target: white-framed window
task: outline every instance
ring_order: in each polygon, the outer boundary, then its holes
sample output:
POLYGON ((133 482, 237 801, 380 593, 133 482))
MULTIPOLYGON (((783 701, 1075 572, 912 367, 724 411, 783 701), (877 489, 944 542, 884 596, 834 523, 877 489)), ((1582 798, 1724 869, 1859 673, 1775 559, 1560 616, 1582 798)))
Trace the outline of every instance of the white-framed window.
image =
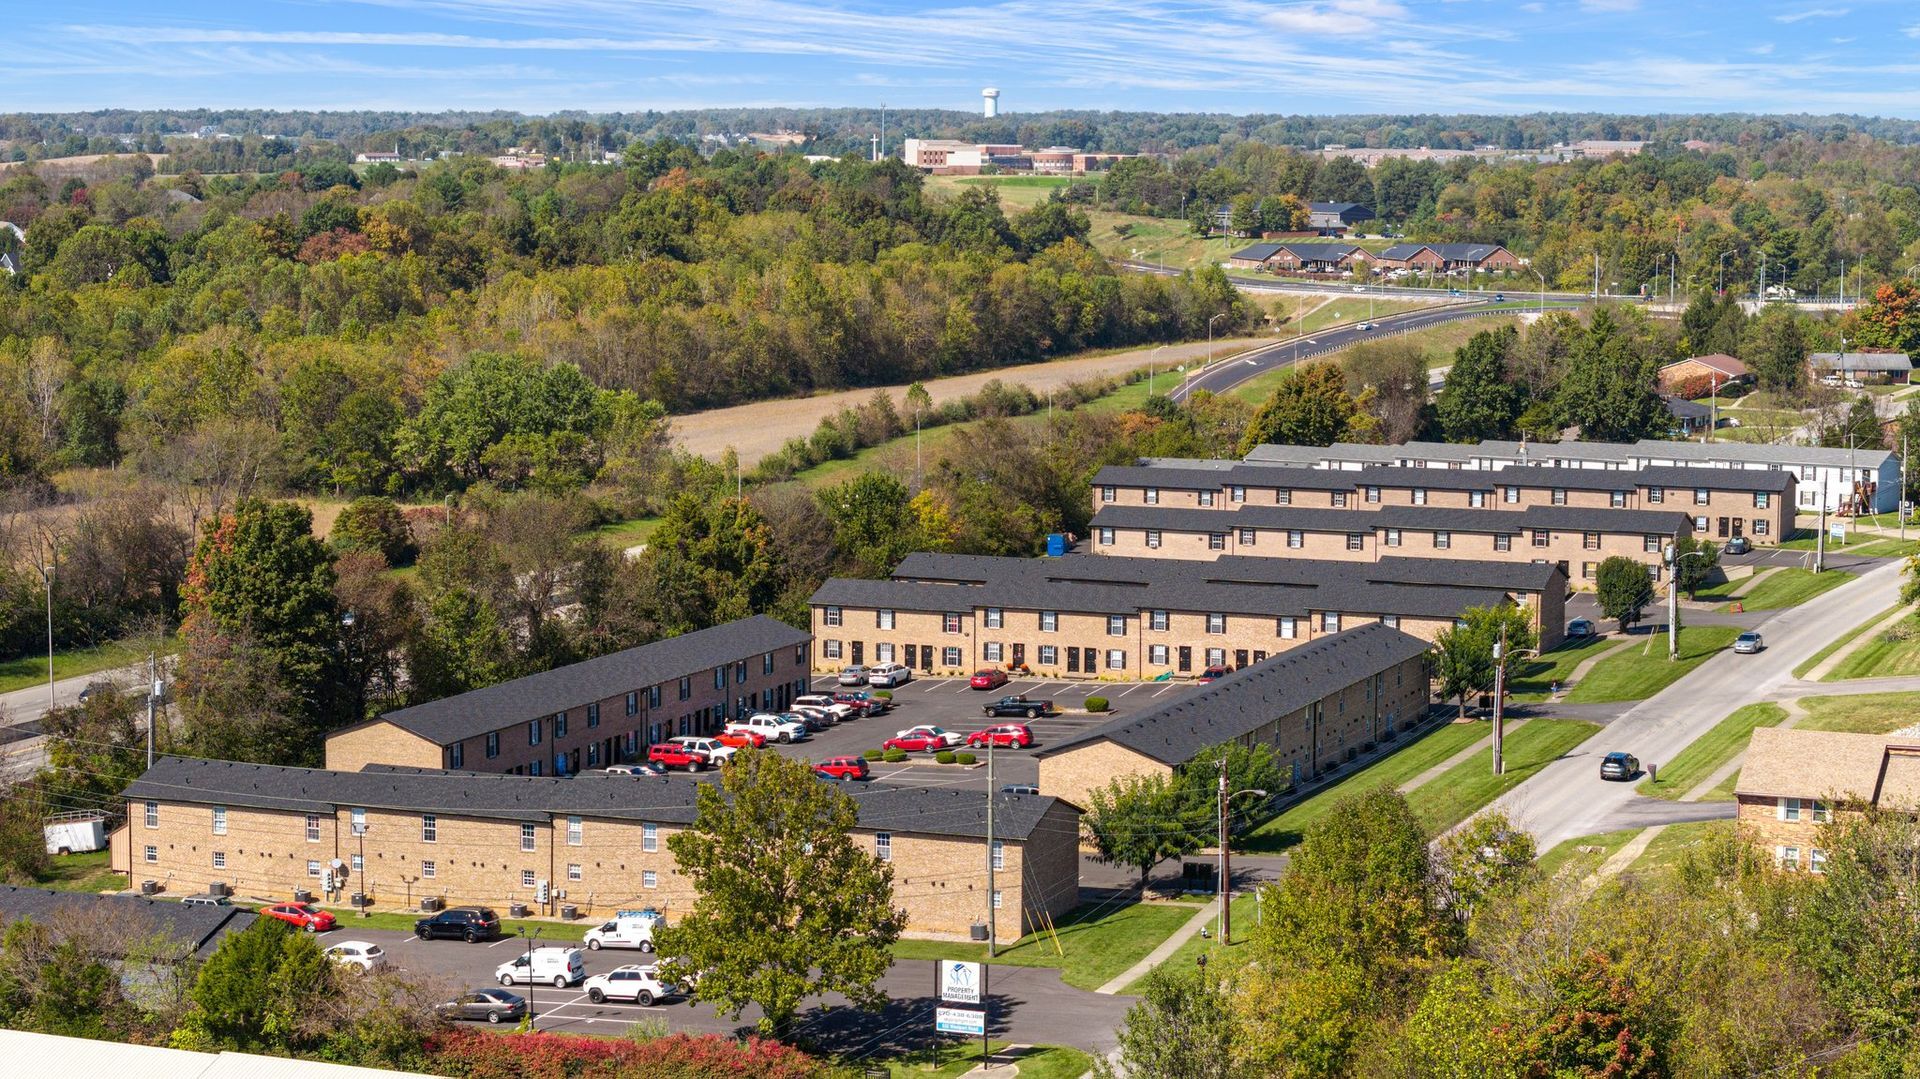
POLYGON ((1288 616, 1278 616, 1276 628, 1277 636, 1283 639, 1297 639, 1297 616, 1286 615, 1288 616))
POLYGON ((991 853, 992 868, 997 871, 1005 869, 1004 842, 996 839, 992 844, 991 853))
POLYGON ((630 717, 636 715, 638 711, 638 691, 629 691, 625 697, 625 714, 630 717))
POLYGON ((1550 495, 1550 501, 1552 505, 1559 506, 1563 506, 1567 504, 1567 493, 1565 488, 1552 488, 1550 495))
POLYGON ((349 856, 349 860, 350 866, 353 873, 358 874, 364 871, 363 855, 356 853, 349 856))
POLYGON ((211 864, 213 869, 225 869, 227 864, 225 851, 213 851, 211 857, 211 864))
POLYGON ((890 642, 877 642, 875 646, 875 660, 879 663, 892 663, 895 658, 895 645, 890 642))
POLYGON ((658 825, 651 823, 643 823, 642 850, 648 852, 658 851, 658 825))
POLYGON ((434 879, 437 875, 437 862, 433 860, 422 860, 420 863, 421 876, 426 879, 434 879))
POLYGON ((1551 534, 1549 530, 1536 528, 1531 530, 1531 536, 1532 546, 1537 548, 1542 547, 1546 547, 1550 545, 1551 534))
POLYGON ((217 805, 212 808, 212 820, 211 829, 213 835, 225 835, 228 831, 227 806, 217 805))
POLYGON ((948 612, 943 615, 943 632, 950 634, 960 634, 963 630, 963 622, 960 613, 948 612))
POLYGON ((1703 488, 1695 488, 1693 494, 1693 504, 1697 506, 1705 506, 1710 505, 1710 493, 1709 489, 1703 488))
POLYGON ((1151 609, 1148 614, 1149 622, 1149 629, 1156 631, 1166 631, 1169 626, 1169 614, 1167 610, 1161 609, 1151 609))
POLYGON ((824 658, 837 660, 843 657, 842 642, 837 640, 822 640, 822 653, 824 658))
POLYGON ((1291 549, 1298 549, 1304 547, 1304 533, 1300 530, 1288 530, 1287 535, 1287 546, 1291 549))
POLYGON ((1276 505, 1292 505, 1292 490, 1284 488, 1280 488, 1276 490, 1276 505))
POLYGON ((1664 488, 1660 486, 1650 486, 1647 490, 1647 500, 1649 504, 1663 504, 1664 500, 1664 488))
POLYGON ((986 662, 997 663, 1003 661, 1004 650, 1001 642, 984 642, 982 646, 982 656, 986 662))
POLYGON ((1507 552, 1511 550, 1512 534, 1496 534, 1493 538, 1493 547, 1496 552, 1507 552))
POLYGON ((1149 529, 1145 531, 1145 544, 1148 549, 1157 549, 1161 547, 1161 530, 1149 529))
POLYGON ((453 769, 464 769, 464 742, 455 742, 449 746, 448 752, 449 766, 453 769))
POLYGON ((567 866, 567 879, 571 882, 580 882, 583 878, 583 868, 581 864, 575 863, 569 863, 567 866))
POLYGON ((890 609, 881 609, 876 612, 876 628, 883 630, 893 630, 895 626, 895 611, 890 609))
POLYGON ((1346 535, 1346 549, 1352 551, 1359 551, 1364 550, 1364 533, 1352 532, 1346 535))
POLYGON ((1337 508, 1343 508, 1348 507, 1349 493, 1345 491, 1336 491, 1331 493, 1330 502, 1331 506, 1337 508))
POLYGON ((1126 617, 1122 615, 1108 615, 1107 620, 1107 635, 1115 637, 1122 637, 1126 635, 1126 617))
POLYGON ((554 736, 556 739, 563 738, 567 732, 568 720, 567 713, 563 711, 555 714, 553 718, 554 736))
POLYGON ((1692 522, 1693 530, 1701 532, 1706 532, 1709 526, 1707 515, 1693 517, 1692 522))
POLYGON ((875 836, 875 852, 878 859, 884 862, 891 862, 891 836, 889 832, 877 832, 875 836))
POLYGON ((1113 545, 1115 541, 1114 536, 1114 528, 1103 526, 1097 530, 1097 542, 1104 546, 1113 545))
POLYGON ((1156 487, 1147 487, 1143 489, 1143 502, 1151 506, 1159 503, 1159 489, 1156 487))
POLYGON ((1753 504, 1754 508, 1766 509, 1770 507, 1770 492, 1755 492, 1753 496, 1753 504))
POLYGON ((1755 536, 1765 536, 1770 534, 1770 523, 1764 519, 1753 519, 1751 531, 1755 536))
POLYGON ((306 873, 309 878, 320 878, 322 870, 322 863, 318 860, 308 860, 306 864, 306 873))
POLYGON ((437 842, 437 816, 433 814, 421 814, 421 841, 427 843, 437 842))
POLYGON ((566 843, 571 846, 578 846, 583 844, 583 822, 581 817, 577 815, 569 815, 566 822, 566 843))
POLYGON ((1226 630, 1226 616, 1222 613, 1208 613, 1206 617, 1206 632, 1210 634, 1224 634, 1226 630))
POLYGON ((1782 797, 1777 800, 1777 819, 1787 822, 1797 822, 1801 820, 1802 800, 1798 798, 1790 798, 1782 797))
POLYGON ((1643 536, 1643 552, 1648 553, 1659 553, 1663 550, 1662 536, 1649 534, 1643 536))
POLYGON ((159 828, 159 802, 152 800, 144 801, 143 819, 145 828, 159 828))
POLYGON ((1520 489, 1516 486, 1502 486, 1503 502, 1509 504, 1517 504, 1520 500, 1520 489))
POLYGON ((1001 890, 996 889, 992 893, 991 902, 992 900, 992 908, 996 910, 1002 909, 1003 894, 1001 890))
POLYGON ((1443 550, 1450 549, 1451 543, 1451 535, 1449 531, 1435 531, 1433 534, 1433 548, 1443 550))
POLYGON ((521 872, 521 886, 524 888, 535 888, 537 885, 536 871, 532 869, 523 869, 521 872))
POLYGON ((646 889, 654 889, 658 887, 658 875, 656 870, 643 870, 642 875, 642 886, 646 889))
POLYGON ((1058 649, 1055 645, 1040 645, 1037 650, 1039 662, 1044 665, 1053 665, 1057 663, 1058 649))
POLYGON ((1169 661, 1169 646, 1162 644, 1149 645, 1149 664, 1157 666, 1166 665, 1169 661))
POLYGON ((1241 546, 1249 547, 1256 545, 1257 530, 1252 528, 1242 528, 1238 530, 1238 541, 1241 546))
POLYGON ((1197 493, 1197 504, 1202 507, 1211 507, 1215 505, 1215 492, 1210 490, 1202 490, 1197 493))
POLYGON ((1423 506, 1428 504, 1428 493, 1426 488, 1414 488, 1411 492, 1411 505, 1423 506))
POLYGON ((842 625, 843 617, 842 607, 829 605, 822 609, 822 625, 828 627, 838 627, 842 625))
POLYGON ((959 666, 962 661, 962 650, 956 646, 948 646, 943 649, 943 664, 949 668, 959 666))
POLYGON ((1810 819, 1815 823, 1829 823, 1832 819, 1831 804, 1820 800, 1811 800, 1808 805, 1810 819))
POLYGON ((1615 490, 1610 492, 1610 506, 1616 508, 1621 508, 1627 506, 1627 493, 1622 490, 1615 490))
POLYGON ((1800 867, 1799 850, 1798 846, 1779 846, 1777 850, 1777 862, 1780 869, 1787 871, 1798 871, 1800 867))
POLYGON ((1393 547, 1397 547, 1401 546, 1401 530, 1397 528, 1389 528, 1385 530, 1385 542, 1387 546, 1393 547))
POLYGON ((500 735, 498 731, 488 732, 485 738, 485 756, 489 759, 497 757, 500 752, 500 735))
POLYGON ((1116 488, 1112 485, 1102 485, 1100 489, 1101 501, 1104 503, 1111 503, 1116 501, 1116 488))
POLYGON ((1826 873, 1827 857, 1827 852, 1819 848, 1813 848, 1809 850, 1808 868, 1811 873, 1822 874, 1826 873))
POLYGON ((1246 489, 1244 485, 1229 485, 1227 489, 1228 493, 1229 501, 1233 503, 1244 503, 1246 500, 1246 489))
POLYGON ((1040 611, 1039 616, 1039 629, 1043 632, 1058 632, 1058 611, 1040 611))
POLYGON ((305 819, 305 838, 308 843, 318 843, 321 838, 321 817, 317 814, 306 814, 305 819))
POLYGON ((1378 504, 1381 500, 1381 489, 1376 485, 1368 485, 1364 487, 1364 493, 1365 501, 1370 504, 1378 504))
POLYGON ((1395 629, 1399 628, 1400 620, 1399 615, 1382 615, 1379 622, 1384 626, 1395 629))
POLYGON ((1322 611, 1322 631, 1328 633, 1336 633, 1340 631, 1341 617, 1339 613, 1334 611, 1322 611))
POLYGON ((154 845, 146 845, 143 851, 144 861, 149 864, 158 864, 158 847, 154 845))
POLYGON ((1485 508, 1486 504, 1487 492, 1478 490, 1469 492, 1469 506, 1472 508, 1485 508))
POLYGON ((1582 566, 1581 575, 1583 579, 1591 580, 1595 578, 1597 571, 1597 564, 1591 561, 1582 561, 1582 566))
POLYGON ((1205 649, 1205 662, 1210 666, 1225 666, 1225 649, 1216 647, 1205 649))
POLYGON ((1601 546, 1601 533, 1597 532, 1589 531, 1583 533, 1583 548, 1587 550, 1599 550, 1601 546))
POLYGON ((529 746, 538 746, 542 740, 542 720, 536 718, 529 721, 528 730, 529 746))
POLYGON ((520 846, 521 852, 531 852, 537 850, 537 832, 536 825, 532 823, 524 823, 521 825, 520 846))
POLYGON ((1218 551, 1226 549, 1226 532, 1210 532, 1208 536, 1208 543, 1209 549, 1218 551))
POLYGON ((1004 625, 1004 614, 1003 609, 995 607, 989 607, 984 609, 984 627, 990 629, 1001 629, 1004 625))

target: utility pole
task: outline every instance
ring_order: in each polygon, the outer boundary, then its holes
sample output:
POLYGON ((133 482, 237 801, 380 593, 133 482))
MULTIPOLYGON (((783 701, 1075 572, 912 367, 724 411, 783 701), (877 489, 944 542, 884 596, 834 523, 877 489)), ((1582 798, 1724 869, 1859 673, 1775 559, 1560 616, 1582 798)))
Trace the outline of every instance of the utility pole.
POLYGON ((915 479, 915 488, 916 494, 920 488, 922 480, 921 435, 921 423, 922 409, 916 406, 915 413, 915 450, 916 456, 915 479))
POLYGON ((1507 627, 1503 619, 1499 639, 1494 648, 1495 673, 1492 758, 1494 775, 1504 775, 1503 739, 1504 731, 1504 669, 1507 646, 1507 627))
POLYGON ((1826 534, 1827 492, 1826 479, 1823 472, 1820 484, 1819 526, 1816 538, 1816 546, 1814 572, 1818 573, 1823 571, 1824 565, 1824 551, 1826 534))
POLYGON ((1677 572, 1678 558, 1673 544, 1667 544, 1665 549, 1669 596, 1668 601, 1668 629, 1669 657, 1670 661, 1677 660, 1677 572))
POLYGON ((987 780, 987 809, 986 813, 988 918, 987 950, 989 959, 995 957, 997 946, 997 923, 995 906, 996 886, 994 863, 994 804, 996 799, 994 739, 990 736, 987 740, 988 757, 987 780))
POLYGON ((158 678, 156 654, 150 651, 149 658, 149 691, 147 703, 147 755, 147 766, 150 770, 154 765, 155 750, 155 740, 154 731, 156 719, 156 702, 161 690, 161 684, 158 678))
POLYGON ((1899 493, 1896 511, 1899 520, 1900 538, 1904 542, 1907 511, 1907 501, 1904 496, 1907 479, 1908 457, 1908 436, 1903 432, 1902 439, 1902 448, 1900 461, 1902 468, 1902 489, 1899 493))
POLYGON ((1599 253, 1596 251, 1594 255, 1594 274, 1593 297, 1597 300, 1600 295, 1600 287, 1601 265, 1599 253))
POLYGON ((54 671, 54 642, 52 596, 52 588, 57 567, 50 557, 38 566, 45 588, 47 652, 47 676, 49 691, 49 711, 57 706, 54 671))
POLYGON ((1218 798, 1219 882, 1218 889, 1221 910, 1221 938, 1223 946, 1230 943, 1230 868, 1228 850, 1228 819, 1227 815, 1228 793, 1227 754, 1223 752, 1219 759, 1218 798))
POLYGON ((1712 435, 1717 428, 1717 373, 1710 376, 1711 397, 1710 412, 1710 419, 1707 436, 1702 439, 1703 443, 1711 441, 1712 435))

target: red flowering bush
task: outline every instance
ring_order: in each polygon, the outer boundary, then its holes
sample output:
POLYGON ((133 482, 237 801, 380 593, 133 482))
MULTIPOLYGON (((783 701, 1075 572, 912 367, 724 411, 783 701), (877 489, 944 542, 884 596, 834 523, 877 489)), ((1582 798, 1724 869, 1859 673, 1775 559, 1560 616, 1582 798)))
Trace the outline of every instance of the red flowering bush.
POLYGON ((836 1067, 778 1042, 754 1038, 742 1042, 716 1035, 675 1034, 643 1041, 619 1040, 541 1032, 505 1036, 461 1030, 438 1037, 429 1046, 428 1071, 469 1079, 827 1079, 841 1073, 836 1067))

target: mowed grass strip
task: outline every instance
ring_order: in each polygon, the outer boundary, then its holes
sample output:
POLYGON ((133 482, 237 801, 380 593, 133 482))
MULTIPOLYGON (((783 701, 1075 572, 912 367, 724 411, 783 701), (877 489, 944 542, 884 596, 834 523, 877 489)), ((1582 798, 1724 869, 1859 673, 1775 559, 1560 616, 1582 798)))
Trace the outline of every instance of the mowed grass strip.
POLYGON ((1493 775, 1491 746, 1406 795, 1409 804, 1428 834, 1438 834, 1456 825, 1597 733, 1601 727, 1584 721, 1532 719, 1508 735, 1505 741, 1505 773, 1493 775))
MULTIPOLYGON (((1043 931, 1025 936, 1012 945, 1001 948, 993 960, 994 964, 1059 968, 1063 982, 1088 991, 1102 985, 1143 958, 1206 907, 1188 903, 1128 902, 1083 905, 1056 923, 1059 947, 1056 951, 1054 935, 1043 931)), ((900 940, 893 949, 895 959, 983 961, 987 957, 984 943, 900 940)))
POLYGON ((1708 820, 1681 823, 1668 826, 1650 841, 1645 850, 1626 869, 1632 873, 1655 875, 1673 872, 1687 856, 1716 835, 1731 832, 1736 824, 1731 820, 1708 820))
MULTIPOLYGON (((59 680, 144 664, 154 643, 154 638, 127 638, 93 647, 56 651, 53 657, 53 678, 59 680)), ((45 685, 48 679, 48 656, 43 651, 0 662, 0 693, 45 685)), ((178 652, 182 643, 177 634, 170 634, 158 642, 157 653, 161 658, 178 652)), ((73 703, 63 693, 61 704, 73 703)))
MULTIPOLYGON (((1795 678, 1804 678, 1823 661, 1865 632, 1893 615, 1900 608, 1897 604, 1879 612, 1827 644, 1813 655, 1794 668, 1792 673, 1795 678)), ((1833 680, 1836 676, 1834 672, 1830 672, 1821 680, 1833 680)))
POLYGON ((1747 610, 1774 610, 1792 607, 1856 579, 1857 575, 1846 571, 1832 570, 1818 573, 1798 568, 1786 568, 1769 574, 1737 601, 1747 610))
POLYGON ((1636 828, 1595 835, 1575 837, 1565 840, 1540 856, 1536 863, 1543 876, 1551 877, 1564 873, 1577 878, 1582 878, 1596 870, 1609 858, 1640 833, 1641 829, 1636 828))
POLYGON ((1877 734, 1886 734, 1920 722, 1920 691, 1840 696, 1818 696, 1801 698, 1799 703, 1810 714, 1796 725, 1796 729, 1877 734))
POLYGON ((1678 660, 1668 660, 1666 633, 1652 632, 1643 644, 1599 661, 1565 698, 1570 703, 1602 703, 1645 699, 1661 691, 1731 643, 1741 630, 1733 626, 1683 626, 1678 635, 1678 660))
POLYGON ((1239 841, 1238 849, 1253 853, 1270 853, 1284 850, 1300 842, 1307 828, 1326 815, 1337 802, 1348 795, 1380 786, 1396 787, 1490 735, 1491 724, 1480 720, 1437 726, 1397 750, 1299 802, 1267 822, 1239 841))
MULTIPOLYGON (((1905 675, 1920 673, 1920 614, 1910 614, 1890 627, 1874 635, 1836 665, 1823 680, 1838 680, 1905 675)), ((1864 626, 1854 631, 1854 636, 1864 630, 1864 626)))
POLYGON ((1775 703, 1759 702, 1740 707, 1691 743, 1669 762, 1653 762, 1658 768, 1659 780, 1643 779, 1637 786, 1638 793, 1670 800, 1678 799, 1711 776, 1746 747, 1755 728, 1776 726, 1787 718, 1787 711, 1775 703))
POLYGON ((1563 643, 1560 647, 1518 664, 1510 671, 1509 700, 1521 702, 1538 702, 1549 698, 1553 684, 1566 682, 1575 668, 1584 661, 1620 645, 1623 639, 1618 636, 1596 636, 1563 643))
MULTIPOLYGON (((1007 1058, 998 1056, 1012 1043, 993 1040, 990 1051, 997 1057, 993 1075, 1017 1076, 1021 1079, 1075 1079, 1089 1072, 1093 1061, 1080 1049, 1059 1045, 1037 1045, 1023 1048, 1012 1067, 1007 1067, 1007 1058)), ((946 1036, 946 1043, 938 1051, 939 1069, 933 1067, 931 1049, 917 1049, 883 1062, 890 1079, 948 1079, 966 1074, 981 1067, 981 1046, 977 1039, 946 1036)), ((873 1058, 856 1055, 845 1061, 849 1067, 876 1066, 873 1058)))

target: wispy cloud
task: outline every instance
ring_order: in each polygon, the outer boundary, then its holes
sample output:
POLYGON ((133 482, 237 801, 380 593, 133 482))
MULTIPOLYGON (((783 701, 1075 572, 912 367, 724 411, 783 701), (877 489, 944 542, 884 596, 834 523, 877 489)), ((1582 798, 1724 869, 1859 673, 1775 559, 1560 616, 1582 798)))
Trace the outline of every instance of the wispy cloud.
POLYGON ((1773 21, 1781 23, 1790 24, 1810 19, 1826 19, 1842 17, 1850 13, 1850 9, 1844 8, 1814 8, 1800 11, 1777 14, 1772 17, 1773 21))
POLYGON ((1383 19, 1404 19, 1408 12, 1403 6, 1390 0, 1332 0, 1326 3, 1307 3, 1291 4, 1272 11, 1265 16, 1265 21, 1276 28, 1297 33, 1348 36, 1368 35, 1377 32, 1383 19))
POLYGON ((1614 13, 1621 13, 1637 11, 1640 7, 1640 0, 1580 0, 1580 9, 1591 12, 1614 13))

